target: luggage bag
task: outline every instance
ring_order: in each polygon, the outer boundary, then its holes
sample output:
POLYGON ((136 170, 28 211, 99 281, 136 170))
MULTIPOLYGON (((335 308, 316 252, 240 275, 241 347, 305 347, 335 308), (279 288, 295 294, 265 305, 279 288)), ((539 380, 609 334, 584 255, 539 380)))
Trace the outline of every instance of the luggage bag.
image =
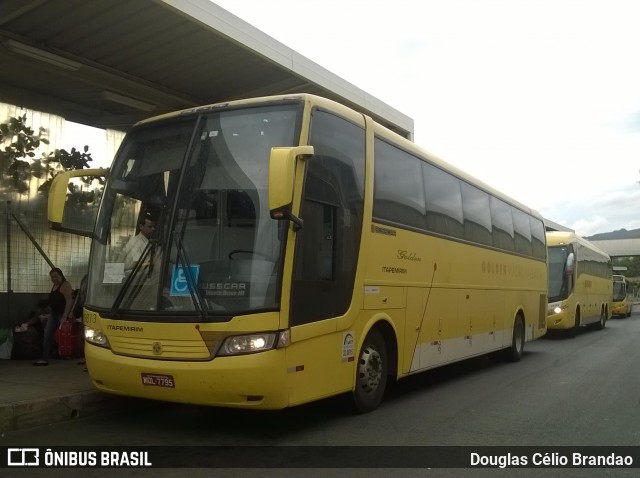
POLYGON ((83 341, 81 335, 82 327, 80 323, 65 320, 60 326, 58 336, 58 355, 60 359, 78 358, 83 356, 83 348, 82 350, 83 341))

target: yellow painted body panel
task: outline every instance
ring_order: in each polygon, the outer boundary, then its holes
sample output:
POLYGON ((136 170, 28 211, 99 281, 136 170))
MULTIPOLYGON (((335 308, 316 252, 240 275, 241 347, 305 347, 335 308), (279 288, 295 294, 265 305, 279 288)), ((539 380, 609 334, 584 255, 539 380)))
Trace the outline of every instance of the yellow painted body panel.
POLYGON ((458 241, 454 241, 384 225, 373 224, 372 229, 369 260, 367 265, 365 283, 365 305, 374 303, 378 294, 380 304, 385 297, 389 301, 390 290, 405 291, 407 312, 403 316, 404 325, 397 324, 404 336, 399 338, 399 354, 398 377, 407 374, 508 347, 511 345, 513 325, 517 314, 521 313, 525 320, 526 340, 533 340, 546 334, 546 263, 458 241))
POLYGON ((94 386, 101 391, 150 399, 186 403, 216 405, 243 408, 281 409, 288 405, 286 362, 286 350, 273 350, 265 353, 232 357, 218 357, 210 361, 168 361, 115 355, 107 349, 88 344, 85 348, 87 364, 94 386), (142 373, 170 375, 175 383, 175 387, 164 387, 143 385, 142 373))
POLYGON ((612 310, 612 315, 618 315, 620 316, 628 314, 630 310, 630 305, 627 299, 624 300, 619 302, 617 302, 617 301, 613 303, 612 310))
POLYGON ((263 408, 283 408, 289 404, 287 380, 287 349, 274 350, 258 354, 250 354, 232 357, 212 357, 215 350, 225 337, 260 330, 278 330, 279 313, 267 313, 235 318, 228 322, 219 323, 179 324, 151 322, 122 322, 101 318, 97 313, 85 310, 84 321, 86 326, 106 332, 112 350, 89 344, 85 347, 86 359, 93 383, 99 389, 107 392, 160 400, 238 407, 263 408), (163 387, 144 385, 141 373, 171 375, 176 387, 163 387))

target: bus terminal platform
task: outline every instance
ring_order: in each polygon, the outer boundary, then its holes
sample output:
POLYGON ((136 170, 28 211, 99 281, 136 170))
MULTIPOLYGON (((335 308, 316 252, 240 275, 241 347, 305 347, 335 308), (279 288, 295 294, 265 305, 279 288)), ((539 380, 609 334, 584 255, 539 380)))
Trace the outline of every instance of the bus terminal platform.
POLYGON ((8 360, 0 360, 0 435, 10 431, 30 428, 57 423, 63 421, 99 413, 120 404, 122 398, 101 392, 95 389, 83 364, 79 364, 77 359, 53 359, 47 367, 35 367, 32 360, 8 360))

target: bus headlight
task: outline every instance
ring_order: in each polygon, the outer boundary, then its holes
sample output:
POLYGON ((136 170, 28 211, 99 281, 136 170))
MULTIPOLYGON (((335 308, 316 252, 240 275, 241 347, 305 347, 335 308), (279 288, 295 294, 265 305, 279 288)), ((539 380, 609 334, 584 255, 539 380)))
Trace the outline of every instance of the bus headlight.
POLYGON ((566 310, 567 306, 568 305, 564 304, 560 301, 556 302, 550 303, 548 305, 548 315, 553 314, 559 314, 564 311, 566 310))
POLYGON ((91 344, 107 348, 111 347, 110 346, 109 342, 105 334, 95 329, 85 326, 84 331, 85 336, 85 340, 91 344))
POLYGON ((261 333, 234 336, 226 338, 222 344, 217 354, 219 356, 226 356, 246 354, 257 353, 272 349, 289 345, 289 335, 287 330, 283 332, 261 333))

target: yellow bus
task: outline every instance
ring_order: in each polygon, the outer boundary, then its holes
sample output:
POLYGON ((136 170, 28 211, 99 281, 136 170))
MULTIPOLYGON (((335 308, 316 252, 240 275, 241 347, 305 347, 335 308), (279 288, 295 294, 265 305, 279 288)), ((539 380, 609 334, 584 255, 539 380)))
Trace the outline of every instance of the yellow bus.
MULTIPOLYGON (((304 94, 235 101, 178 112, 140 122, 127 134, 110 169, 93 234, 84 317, 86 362, 93 384, 101 391, 158 400, 230 407, 279 409, 350 392, 358 411, 367 412, 380 405, 387 382, 470 357, 499 351, 512 361, 520 360, 525 343, 546 334, 547 272, 544 226, 540 215, 438 159, 360 113, 325 98, 304 94), (145 245, 132 269, 122 254, 137 229, 156 227, 150 239, 135 239, 145 245)), ((58 175, 50 197, 60 197, 72 175, 87 175, 81 171, 58 175)), ((64 228, 63 199, 49 206, 58 226, 64 228)))
POLYGON ((613 292, 612 315, 618 316, 626 318, 631 316, 633 301, 631 292, 627 278, 623 275, 617 275, 613 274, 613 292))
POLYGON ((582 326, 588 325, 600 329, 604 328, 612 310, 612 265, 610 257, 590 242, 572 232, 551 231, 546 233, 548 250, 549 272, 548 308, 547 325, 549 329, 557 329, 575 332, 582 326))

